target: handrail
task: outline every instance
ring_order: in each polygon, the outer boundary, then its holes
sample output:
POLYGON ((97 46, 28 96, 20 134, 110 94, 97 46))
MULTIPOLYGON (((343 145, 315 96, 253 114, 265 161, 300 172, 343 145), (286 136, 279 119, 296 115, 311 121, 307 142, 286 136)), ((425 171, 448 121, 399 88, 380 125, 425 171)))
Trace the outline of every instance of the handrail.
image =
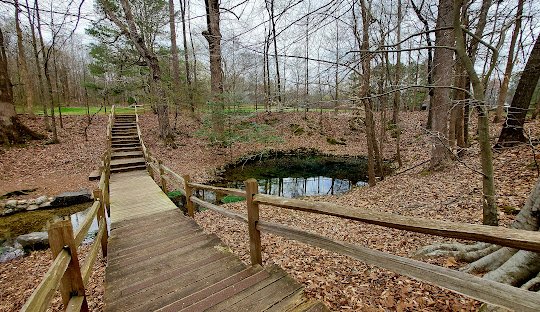
POLYGON ((537 252, 540 252, 540 232, 522 230, 500 227, 435 220, 404 216, 389 213, 368 211, 326 202, 312 202, 303 200, 284 198, 276 196, 261 194, 256 194, 253 199, 259 203, 289 209, 333 216, 351 220, 414 232, 452 238, 456 238, 466 240, 486 242, 508 247, 537 252))
POLYGON ((49 304, 60 284, 60 282, 70 262, 71 257, 68 251, 64 249, 55 259, 49 268, 49 269, 40 283, 26 302, 20 311, 46 311, 49 304))
POLYGON ((520 289, 509 285, 491 281, 469 274, 411 259, 402 257, 336 240, 283 225, 259 220, 259 204, 338 217, 407 231, 474 241, 480 241, 520 249, 540 252, 540 233, 536 232, 498 227, 433 220, 355 209, 351 207, 324 202, 312 202, 304 200, 286 198, 258 193, 257 181, 252 179, 245 182, 246 190, 218 187, 191 182, 189 176, 180 176, 153 157, 149 157, 149 167, 159 174, 158 180, 162 180, 162 188, 166 189, 166 183, 172 178, 184 186, 183 190, 187 199, 188 214, 193 217, 193 205, 196 204, 248 225, 250 237, 250 253, 253 265, 262 263, 260 236, 260 231, 263 231, 339 253, 379 267, 442 287, 463 295, 499 306, 522 311, 540 311, 540 294, 520 289), (193 189, 199 189, 213 191, 218 193, 246 197, 248 210, 247 215, 223 208, 193 196, 193 189), (170 175, 166 179, 165 174, 170 175))
POLYGON ((88 311, 88 305, 86 299, 85 290, 92 272, 92 268, 100 249, 106 258, 108 236, 106 208, 109 204, 109 185, 111 150, 112 124, 114 123, 115 109, 114 104, 109 115, 106 135, 107 139, 107 149, 103 156, 103 168, 98 186, 94 193, 94 202, 76 233, 73 231, 70 220, 63 220, 52 224, 49 229, 49 242, 54 259, 43 279, 23 306, 20 311, 46 311, 56 291, 60 287, 64 309, 68 311, 88 311), (99 229, 91 248, 82 266, 80 266, 76 248, 83 242, 96 216, 98 221, 99 229), (64 275, 70 277, 65 280, 64 275), (65 275, 68 270, 69 274, 65 275))
POLYGON ((242 197, 246 197, 246 193, 244 190, 231 188, 219 187, 202 184, 190 182, 189 185, 194 188, 212 191, 223 194, 229 195, 233 195, 242 197))
POLYGON ((510 285, 492 281, 466 273, 415 260, 363 247, 340 241, 333 240, 323 236, 296 229, 286 226, 269 222, 260 221, 256 224, 258 229, 277 235, 351 257, 359 260, 367 264, 373 265, 420 280, 431 283, 478 300, 509 308, 516 311, 540 311, 540 295, 535 292, 524 290, 510 285))

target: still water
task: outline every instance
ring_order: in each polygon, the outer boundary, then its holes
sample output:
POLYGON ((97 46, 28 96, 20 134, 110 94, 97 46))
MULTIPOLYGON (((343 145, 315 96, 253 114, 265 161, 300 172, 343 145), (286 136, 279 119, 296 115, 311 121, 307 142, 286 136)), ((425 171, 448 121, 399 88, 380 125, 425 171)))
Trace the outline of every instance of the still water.
MULTIPOLYGON (((352 187, 365 185, 367 180, 367 162, 364 158, 356 157, 347 157, 312 155, 281 155, 227 166, 214 185, 235 188, 243 189, 245 180, 253 178, 258 181, 260 193, 274 195, 291 198, 304 196, 341 194, 349 191, 352 187)), ((205 200, 212 200, 213 194, 204 194, 205 200)))
MULTIPOLYGON (((47 231, 48 225, 50 223, 63 218, 70 218, 74 231, 76 231, 85 219, 91 205, 91 202, 67 207, 51 209, 41 209, 33 211, 23 212, 7 216, 0 217, 0 241, 7 241, 9 242, 20 235, 34 232, 47 231)), ((89 235, 95 234, 98 229, 97 222, 95 219, 89 231, 89 235)))

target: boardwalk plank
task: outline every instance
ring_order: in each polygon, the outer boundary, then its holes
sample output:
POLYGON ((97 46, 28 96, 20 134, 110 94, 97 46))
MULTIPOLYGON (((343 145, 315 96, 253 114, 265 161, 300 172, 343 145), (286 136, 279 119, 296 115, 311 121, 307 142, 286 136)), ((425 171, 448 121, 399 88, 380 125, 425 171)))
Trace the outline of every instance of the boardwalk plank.
MULTIPOLYGON (((228 252, 217 236, 204 233, 194 220, 185 216, 167 196, 144 169, 124 172, 113 172, 110 177, 110 233, 108 247, 108 260, 105 276, 105 311, 179 311, 183 309, 187 311, 221 310, 236 311, 240 309, 258 311, 269 309, 277 311, 282 308, 304 311, 319 307, 304 297, 300 285, 286 275, 284 271, 274 266, 264 270, 260 267, 246 267, 239 258, 228 252)), ((113 142, 136 138, 130 135, 128 129, 137 130, 134 116, 119 117, 113 129, 113 142)), ((118 148, 113 162, 117 164, 140 162, 140 148, 118 148)))

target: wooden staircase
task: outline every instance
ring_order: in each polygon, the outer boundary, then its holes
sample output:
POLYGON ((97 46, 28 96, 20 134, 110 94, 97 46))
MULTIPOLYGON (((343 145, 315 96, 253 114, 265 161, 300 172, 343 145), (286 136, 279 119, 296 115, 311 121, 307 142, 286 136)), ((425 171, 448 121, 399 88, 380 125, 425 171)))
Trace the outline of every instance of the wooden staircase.
POLYGON ((203 233, 202 229, 192 220, 182 215, 179 209, 160 212, 140 218, 113 223, 109 247, 109 258, 106 274, 105 311, 190 311, 194 312, 203 311, 276 311, 329 311, 323 303, 305 298, 302 285, 296 282, 280 268, 274 265, 264 268, 260 266, 246 266, 222 244, 218 237, 203 233))
POLYGON ((141 170, 146 170, 146 164, 137 132, 136 116, 127 114, 125 115, 116 115, 112 129, 111 146, 112 151, 111 156, 111 174, 130 171, 141 170))
POLYGON ((277 311, 328 311, 325 305, 318 301, 308 299, 304 293, 304 288, 277 266, 247 266, 224 245, 217 236, 204 233, 194 220, 184 215, 159 187, 146 171, 146 163, 138 133, 135 115, 116 115, 111 136, 110 216, 111 228, 107 250, 108 254, 105 283, 105 311, 194 311, 277 311))

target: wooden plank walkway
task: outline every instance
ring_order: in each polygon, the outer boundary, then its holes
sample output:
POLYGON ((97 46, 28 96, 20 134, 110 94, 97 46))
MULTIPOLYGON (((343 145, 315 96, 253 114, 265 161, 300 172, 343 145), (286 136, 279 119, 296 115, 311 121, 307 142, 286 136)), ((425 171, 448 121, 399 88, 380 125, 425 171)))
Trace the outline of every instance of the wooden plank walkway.
MULTIPOLYGON (((216 236, 203 233, 202 229, 190 218, 186 217, 162 191, 145 170, 133 166, 133 171, 113 173, 110 178, 110 210, 111 230, 108 246, 108 259, 105 282, 105 311, 329 311, 322 303, 309 300, 303 295, 303 287, 277 266, 263 267, 248 267, 229 251, 216 236)), ((124 121, 115 123, 121 129, 129 129, 130 117, 123 117, 124 121)), ((123 150, 120 144, 119 151, 123 150)))

